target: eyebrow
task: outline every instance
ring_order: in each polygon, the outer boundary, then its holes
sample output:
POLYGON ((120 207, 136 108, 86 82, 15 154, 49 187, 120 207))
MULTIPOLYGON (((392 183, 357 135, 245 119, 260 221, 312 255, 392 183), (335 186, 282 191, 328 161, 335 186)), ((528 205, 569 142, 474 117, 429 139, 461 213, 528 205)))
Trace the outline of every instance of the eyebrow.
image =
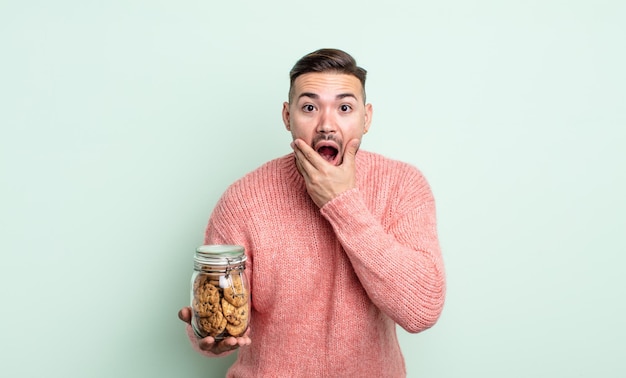
MULTIPOLYGON (((308 97, 316 100, 320 98, 318 94, 310 92, 303 92, 298 96, 298 100, 299 99, 303 97, 308 97)), ((356 96, 352 93, 341 93, 336 96, 337 101, 338 100, 350 97, 356 99, 354 100, 358 100, 356 96)))

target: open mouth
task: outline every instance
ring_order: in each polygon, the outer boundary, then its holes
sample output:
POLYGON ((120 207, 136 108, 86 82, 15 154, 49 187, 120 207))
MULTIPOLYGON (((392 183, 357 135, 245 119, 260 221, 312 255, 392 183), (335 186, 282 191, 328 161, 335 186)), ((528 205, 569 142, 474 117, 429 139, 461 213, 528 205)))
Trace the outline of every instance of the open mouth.
POLYGON ((321 146, 317 148, 317 152, 326 160, 329 162, 334 163, 338 154, 338 152, 337 148, 330 146, 321 146))
POLYGON ((341 140, 333 136, 324 135, 318 137, 313 140, 312 146, 315 151, 324 159, 328 162, 334 165, 337 165, 341 163, 341 153, 340 148, 341 144, 341 140))

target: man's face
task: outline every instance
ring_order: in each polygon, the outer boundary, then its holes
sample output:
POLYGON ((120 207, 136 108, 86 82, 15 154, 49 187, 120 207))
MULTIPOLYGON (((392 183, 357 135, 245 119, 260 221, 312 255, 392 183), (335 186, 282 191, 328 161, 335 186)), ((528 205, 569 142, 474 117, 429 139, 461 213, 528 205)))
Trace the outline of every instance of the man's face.
POLYGON ((364 133, 369 129, 372 113, 372 105, 364 103, 363 90, 360 80, 352 75, 336 73, 307 73, 296 78, 292 90, 290 101, 283 104, 283 120, 288 131, 290 131, 294 140, 298 138, 303 140, 329 162, 334 165, 341 164, 346 144, 351 140, 356 138, 360 141, 364 133))

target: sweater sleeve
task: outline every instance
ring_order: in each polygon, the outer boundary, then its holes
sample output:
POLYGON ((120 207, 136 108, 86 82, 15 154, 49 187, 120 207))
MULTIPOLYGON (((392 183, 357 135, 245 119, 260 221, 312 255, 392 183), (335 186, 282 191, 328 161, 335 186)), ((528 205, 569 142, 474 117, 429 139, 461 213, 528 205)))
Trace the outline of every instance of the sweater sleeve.
POLYGON ((361 283, 374 304, 408 332, 415 333, 428 329, 435 324, 441 313, 445 297, 445 273, 436 228, 435 204, 429 185, 420 185, 420 193, 396 194, 402 197, 403 204, 386 229, 367 207, 362 194, 358 188, 347 191, 326 204, 321 209, 322 215, 329 221, 349 258, 361 283))

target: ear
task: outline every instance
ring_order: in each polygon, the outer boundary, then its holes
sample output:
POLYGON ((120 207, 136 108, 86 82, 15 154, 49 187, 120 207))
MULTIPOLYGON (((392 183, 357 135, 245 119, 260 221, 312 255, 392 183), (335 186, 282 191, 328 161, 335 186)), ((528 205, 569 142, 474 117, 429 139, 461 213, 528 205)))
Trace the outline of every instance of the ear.
POLYGON ((363 134, 367 133, 371 124, 373 113, 373 108, 371 104, 366 104, 365 107, 365 114, 363 134))
POLYGON ((291 131, 290 126, 290 119, 289 104, 288 102, 284 102, 283 104, 282 113, 282 118, 285 126, 288 131, 291 131))

